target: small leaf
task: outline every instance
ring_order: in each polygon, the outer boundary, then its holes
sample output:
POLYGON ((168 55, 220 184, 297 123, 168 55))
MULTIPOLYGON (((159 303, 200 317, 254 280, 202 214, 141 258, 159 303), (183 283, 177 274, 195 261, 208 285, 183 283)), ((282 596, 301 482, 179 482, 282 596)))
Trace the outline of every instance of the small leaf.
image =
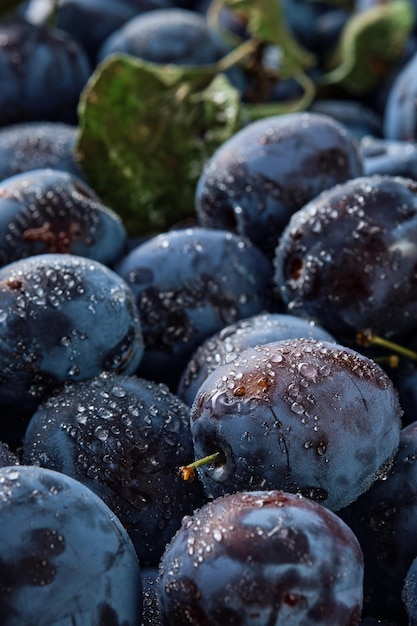
POLYGON ((245 121, 248 122, 267 117, 284 114, 292 113, 308 109, 316 94, 316 88, 314 83, 308 75, 302 73, 295 75, 294 78, 302 88, 302 93, 298 98, 288 101, 273 101, 261 103, 248 103, 242 104, 242 115, 245 121))
MULTIPOLYGON (((314 67, 316 60, 312 53, 303 48, 287 27, 283 15, 282 0, 221 0, 213 0, 208 11, 208 16, 211 27, 221 32, 223 37, 228 38, 228 32, 223 29, 220 17, 222 9, 226 8, 236 13, 240 19, 246 21, 249 40, 239 45, 235 38, 234 42, 236 54, 247 45, 248 51, 252 45, 252 63, 255 58, 261 67, 255 67, 253 78, 255 82, 254 91, 258 97, 262 95, 262 77, 268 76, 267 81, 271 83, 272 77, 271 68, 265 70, 261 58, 266 46, 273 45, 280 51, 280 63, 276 73, 276 80, 285 80, 292 77, 298 83, 302 90, 301 95, 293 100, 284 102, 269 101, 267 96, 262 100, 247 102, 242 105, 242 112, 246 122, 270 116, 303 110, 309 106, 316 93, 316 87, 305 70, 314 67)), ((249 73, 254 72, 249 60, 249 66, 244 57, 240 60, 249 73)))
POLYGON ((329 60, 328 67, 330 71, 323 77, 322 85, 339 85, 354 96, 366 94, 388 77, 398 64, 404 51, 409 37, 413 29, 415 18, 414 10, 409 0, 393 0, 389 2, 375 5, 365 11, 352 14, 342 32, 337 48, 329 60))
POLYGON ((294 70, 306 69, 313 66, 315 62, 314 55, 302 47, 300 43, 294 38, 287 27, 283 14, 281 0, 215 0, 221 4, 246 16, 248 23, 248 29, 253 36, 266 43, 274 43, 279 45, 282 49, 288 64, 291 68, 290 76, 294 70))
POLYGON ((81 95, 79 109, 80 125, 76 151, 88 181, 106 203, 118 212, 131 236, 141 236, 169 228, 195 214, 194 201, 195 187, 204 164, 217 148, 241 126, 239 94, 222 73, 217 75, 214 67, 185 67, 173 65, 158 65, 146 62, 129 55, 117 54, 108 58, 96 69, 81 95))

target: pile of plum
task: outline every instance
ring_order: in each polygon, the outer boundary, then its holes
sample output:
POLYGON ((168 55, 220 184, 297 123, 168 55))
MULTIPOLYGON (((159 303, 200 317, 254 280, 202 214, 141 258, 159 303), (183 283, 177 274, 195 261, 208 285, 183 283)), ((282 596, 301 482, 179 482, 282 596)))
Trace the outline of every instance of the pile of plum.
MULTIPOLYGON (((7 626, 417 626, 417 5, 416 0, 352 0, 344 2, 201 0, 9 0, 0 11, 0 621, 7 626), (142 60, 147 67, 218 68, 248 114, 197 170, 189 216, 157 232, 142 229, 139 215, 133 233, 121 209, 104 200, 79 152, 81 97, 111 55, 142 60), (378 10, 394 16, 387 30, 385 14, 378 13, 377 36, 356 26, 362 15, 369 26, 378 10), (270 41, 273 18, 279 6, 281 46, 270 41), (295 59, 316 59, 304 73, 295 59), (334 59, 349 45, 349 53, 339 66, 334 59)), ((114 189, 123 184, 116 170, 105 182, 114 189)), ((189 96, 186 83, 176 92, 177 104, 189 96)), ((142 131, 132 121, 131 142, 142 131)), ((176 163, 160 162, 160 172, 176 163)))

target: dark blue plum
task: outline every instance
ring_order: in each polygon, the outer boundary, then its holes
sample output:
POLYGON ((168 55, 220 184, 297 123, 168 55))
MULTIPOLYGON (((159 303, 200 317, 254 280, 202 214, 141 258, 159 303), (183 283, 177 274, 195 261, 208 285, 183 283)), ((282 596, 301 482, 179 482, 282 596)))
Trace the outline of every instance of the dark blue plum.
POLYGON ((417 556, 411 564, 406 576, 402 593, 402 599, 406 608, 408 619, 408 626, 417 626, 417 556))
POLYGON ((50 469, 25 466, 0 468, 0 534, 2 538, 0 549, 0 611, 2 624, 9 626, 35 625, 40 626, 66 626, 70 624, 82 626, 102 626, 107 625, 140 626, 142 607, 142 586, 139 565, 135 551, 126 531, 112 511, 92 491, 73 479, 50 469))
POLYGON ((113 211, 103 204, 92 188, 76 176, 64 171, 43 168, 17 174, 0 182, 0 265, 5 265, 22 258, 44 253, 68 253, 94 259, 106 265, 112 266, 125 254, 127 247, 127 233, 121 218, 113 211))
POLYGON ((8 445, 5 443, 0 442, 0 467, 6 467, 14 465, 18 465, 20 462, 18 455, 10 449, 8 445))
POLYGON ((398 140, 368 136, 362 138, 360 146, 363 161, 364 173, 366 176, 379 175, 399 176, 417 179, 417 143, 413 141, 398 140))
POLYGON ((334 341, 333 337, 326 331, 312 322, 290 314, 270 313, 262 313, 248 318, 246 318, 227 326, 217 333, 204 341, 197 349, 188 363, 182 375, 177 391, 178 396, 191 406, 201 385, 207 377, 217 366, 226 362, 231 364, 239 352, 247 348, 262 344, 291 338, 304 337, 328 341, 334 341))
MULTIPOLYGON (((56 26, 66 32, 82 45, 87 52, 92 63, 96 64, 98 51, 103 42, 114 32, 120 28, 125 23, 139 14, 149 11, 172 6, 173 2, 169 0, 104 0, 60 0, 56 10, 56 26)), ((35 4, 37 0, 32 0, 31 4, 35 4)))
POLYGON ((291 312, 314 319, 343 342, 349 342, 358 330, 370 328, 376 333, 389 337, 400 337, 414 329, 417 323, 417 284, 416 277, 417 249, 415 245, 417 234, 417 182, 407 178, 375 175, 357 178, 325 191, 294 214, 281 237, 275 253, 275 281, 281 296, 291 312))
MULTIPOLYGON (((214 65, 229 53, 232 49, 211 27, 205 15, 191 10, 175 7, 145 12, 134 17, 113 33, 104 41, 98 53, 98 61, 102 61, 111 54, 118 53, 125 53, 153 63, 195 66, 203 66, 214 65)), ((242 89, 244 85, 244 78, 241 70, 236 66, 224 72, 233 84, 242 89)))
POLYGON ((336 511, 357 499, 385 471, 398 447, 402 413, 396 391, 390 379, 376 363, 351 349, 329 342, 300 338, 268 343, 242 351, 232 362, 217 367, 200 387, 191 410, 191 426, 196 460, 219 451, 218 460, 198 469, 201 480, 207 493, 215 497, 240 490, 264 489, 279 489, 307 496, 336 511))
POLYGON ((203 15, 185 9, 171 8, 148 12, 137 16, 130 20, 120 29, 114 33, 103 43, 99 55, 99 60, 103 60, 107 56, 115 52, 121 52, 133 55, 154 63, 174 63, 178 65, 190 65, 213 64, 220 60, 230 49, 209 29, 207 20, 203 15))
POLYGON ((158 591, 158 580, 159 570, 158 566, 153 568, 141 568, 141 574, 143 594, 142 626, 163 626, 162 619, 159 608, 158 591))
POLYGON ((389 90, 385 105, 383 123, 384 136, 389 139, 417 141, 417 111, 415 105, 417 94, 417 52, 415 52, 399 71, 389 90))
POLYGON ((225 326, 238 320, 261 312, 265 305, 272 275, 272 266, 260 250, 247 239, 223 230, 200 228, 175 229, 151 238, 135 248, 116 266, 116 270, 132 289, 141 318, 145 347, 145 351, 138 373, 145 378, 168 384, 172 390, 176 390, 180 376, 192 354, 202 341, 225 326))
POLYGON ((140 321, 132 294, 126 283, 114 272, 99 262, 68 254, 44 254, 17 261, 0 269, 0 403, 20 408, 26 405, 33 408, 57 386, 68 380, 85 380, 106 371, 133 373, 139 365, 143 352, 143 344, 140 321))
POLYGON ((179 527, 183 515, 189 514, 206 500, 198 480, 186 484, 178 475, 178 467, 187 463, 194 453, 189 424, 189 408, 163 386, 132 376, 107 374, 83 382, 69 383, 40 405, 29 421, 23 443, 23 459, 27 465, 39 465, 62 472, 78 480, 97 493, 116 514, 129 533, 142 565, 156 566, 167 543, 179 527))
POLYGON ((80 94, 91 73, 91 66, 85 51, 69 35, 55 28, 32 24, 19 17, 15 17, 0 22, 0 82, 2 86, 0 93, 0 126, 27 121, 57 121, 73 124, 77 124, 77 107, 80 94))
POLYGON ((365 570, 369 570, 384 593, 400 600, 405 578, 413 561, 417 556, 417 536, 415 531, 417 520, 417 422, 413 422, 401 429, 399 447, 390 470, 383 481, 376 481, 369 490, 341 512, 342 516, 356 534, 364 552, 365 570))
POLYGON ((310 111, 327 115, 332 117, 347 128, 351 134, 360 140, 364 137, 381 137, 382 133, 382 119, 370 108, 358 100, 322 98, 324 99, 315 99, 309 108, 310 111))
POLYGON ((0 128, 0 181, 14 175, 34 169, 51 168, 68 172, 80 178, 84 178, 83 173, 76 159, 74 149, 76 140, 77 128, 78 127, 60 122, 24 122, 0 128))
POLYGON ((316 113, 299 112, 268 117, 248 124, 220 146, 205 166, 199 178, 196 190, 196 210, 199 223, 204 226, 227 229, 248 237, 268 255, 272 257, 279 236, 288 223, 291 215, 323 190, 362 174, 362 166, 357 139, 341 124, 329 116, 316 113))
POLYGON ((224 625, 243 626, 274 625, 299 626, 355 626, 359 623, 362 604, 363 558, 357 539, 347 525, 333 513, 319 504, 301 496, 278 491, 239 492, 219 498, 197 510, 191 517, 184 518, 181 528, 168 545, 160 565, 159 588, 160 611, 166 626, 224 625))

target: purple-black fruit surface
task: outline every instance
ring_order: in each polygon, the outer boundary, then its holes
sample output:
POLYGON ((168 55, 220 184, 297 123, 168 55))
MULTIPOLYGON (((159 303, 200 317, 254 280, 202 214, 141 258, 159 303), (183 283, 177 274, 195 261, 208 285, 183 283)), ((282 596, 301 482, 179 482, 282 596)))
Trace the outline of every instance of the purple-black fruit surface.
POLYGON ((7 444, 0 442, 0 467, 5 467, 14 465, 18 465, 20 462, 19 458, 17 454, 11 450, 7 444))
POLYGON ((389 90, 385 105, 383 124, 384 136, 389 139, 412 141, 417 140, 417 120, 415 102, 417 94, 417 52, 415 52, 399 71, 389 90))
POLYGON ((196 209, 199 222, 203 226, 227 229, 248 237, 271 257, 279 236, 293 213, 319 194, 323 190, 362 174, 362 163, 357 139, 341 124, 329 116, 316 113, 299 112, 269 117, 248 124, 220 146, 208 162, 200 175, 196 189, 196 209))
POLYGON ((417 283, 416 276, 417 248, 415 244, 417 233, 417 182, 408 178, 374 175, 351 180, 325 191, 294 214, 279 241, 275 254, 275 281, 282 298, 292 313, 312 318, 341 340, 346 342, 360 330, 370 328, 377 334, 392 338, 412 331, 417 326, 417 283))
POLYGON ((398 447, 402 413, 395 388, 380 366, 351 349, 329 342, 301 338, 269 343, 242 351, 236 359, 215 369, 200 387, 191 410, 191 430, 197 459, 219 452, 220 456, 215 462, 197 469, 207 493, 216 496, 243 490, 276 489, 300 493, 336 511, 357 499, 386 469, 398 447))
POLYGON ((55 7, 57 27, 68 33, 83 46, 88 54, 92 64, 96 64, 98 51, 105 39, 122 26, 126 22, 142 12, 168 7, 173 4, 171 0, 105 0, 60 0, 59 4, 55 7))
POLYGON ((34 121, 30 122, 13 124, 0 128, 0 181, 14 175, 31 170, 45 168, 52 168, 68 172, 80 178, 85 178, 75 156, 75 146, 77 130, 76 126, 59 122, 40 122, 34 121))
MULTIPOLYGON (((212 29, 206 15, 190 10, 177 7, 172 7, 148 11, 135 16, 104 40, 98 52, 97 59, 101 62, 114 53, 124 53, 152 63, 197 66, 207 66, 215 64, 232 51, 232 47, 212 29)), ((225 71, 225 74, 234 85, 242 91, 245 81, 243 72, 239 66, 235 65, 225 71)))
POLYGON ((184 228, 170 231, 151 238, 135 248, 118 263, 115 269, 131 288, 140 314, 145 345, 145 351, 138 373, 142 377, 168 384, 173 391, 177 388, 179 378, 193 352, 205 339, 225 326, 242 318, 259 313, 264 310, 268 291, 272 280, 272 265, 258 248, 247 239, 227 231, 204 228, 184 228))
POLYGON ((106 371, 130 374, 135 372, 141 360, 144 348, 139 317, 131 291, 120 276, 99 262, 70 254, 40 254, 6 265, 0 269, 0 403, 20 408, 26 405, 33 409, 56 387, 68 380, 85 380, 106 371))
POLYGON ((363 563, 361 549, 352 531, 333 513, 319 504, 303 497, 278 491, 239 492, 214 500, 184 519, 181 528, 169 544, 161 561, 159 583, 160 610, 166 626, 256 626, 260 624, 279 626, 355 626, 359 623, 362 604, 363 563))
POLYGON ((66 33, 55 28, 32 24, 19 17, 15 17, 0 22, 0 80, 2 87, 0 94, 0 126, 28 121, 57 121, 73 124, 77 123, 77 109, 79 97, 91 73, 91 66, 85 50, 66 33))
POLYGON ((106 374, 87 381, 67 384, 40 405, 29 422, 23 443, 23 461, 29 465, 39 465, 62 472, 78 480, 96 492, 116 514, 128 532, 136 549, 141 565, 156 566, 166 545, 180 525, 183 515, 189 514, 206 501, 201 485, 198 480, 186 484, 178 475, 178 468, 187 463, 194 453, 189 423, 189 408, 164 386, 132 376, 106 374))
POLYGON ((417 556, 411 564, 406 576, 401 596, 407 611, 408 621, 408 626, 417 626, 417 556))
POLYGON ((150 568, 145 568, 141 567, 141 574, 143 595, 142 626, 163 626, 162 619, 159 608, 158 591, 158 581, 159 569, 158 567, 150 568))
POLYGON ((64 171, 46 168, 29 171, 12 176, 0 182, 0 265, 5 265, 22 258, 45 253, 68 253, 93 259, 111 267, 125 254, 127 247, 127 233, 121 218, 113 211, 103 204, 93 189, 82 180, 76 176, 64 171))
POLYGON ((101 61, 110 54, 117 52, 126 53, 154 63, 164 64, 171 63, 178 65, 207 65, 215 63, 231 50, 215 32, 211 30, 205 16, 190 10, 174 7, 151 11, 135 16, 109 37, 102 45, 98 57, 101 61))
POLYGON ((127 533, 115 515, 96 494, 74 479, 49 469, 25 466, 11 466, 0 469, 0 532, 2 539, 0 549, 0 611, 2 623, 11 626, 34 625, 39 626, 76 624, 94 626, 115 625, 140 626, 142 606, 142 590, 139 564, 135 551, 127 533))
POLYGON ((391 139, 368 136, 364 136, 361 141, 360 146, 363 161, 364 173, 366 176, 379 175, 400 176, 415 179, 417 179, 417 143, 414 141, 408 141, 391 139))
POLYGON ((386 593, 400 599, 405 578, 413 559, 417 557, 417 539, 415 531, 417 516, 417 422, 413 422, 401 430, 399 447, 391 469, 383 481, 376 481, 369 490, 343 511, 341 515, 356 534, 364 552, 365 568, 370 570, 375 580, 386 593))
POLYGON ((294 315, 275 313, 262 313, 251 317, 246 318, 225 327, 220 331, 203 342, 196 350, 184 371, 177 389, 178 396, 191 406, 201 385, 207 377, 217 366, 226 362, 231 363, 242 350, 262 344, 291 338, 304 337, 328 341, 334 341, 333 337, 325 330, 311 321, 303 319, 294 315))
POLYGON ((360 140, 364 137, 381 137, 382 133, 382 121, 378 115, 369 107, 357 100, 349 99, 336 99, 324 98, 314 100, 308 109, 312 112, 319 113, 330 116, 342 124, 356 137, 360 140))

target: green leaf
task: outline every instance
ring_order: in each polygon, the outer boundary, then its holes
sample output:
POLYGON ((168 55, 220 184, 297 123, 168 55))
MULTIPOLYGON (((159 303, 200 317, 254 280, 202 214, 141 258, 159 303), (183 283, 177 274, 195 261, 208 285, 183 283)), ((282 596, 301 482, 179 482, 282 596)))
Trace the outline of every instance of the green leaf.
POLYGON ((260 89, 254 93, 258 96, 262 96, 262 84, 273 80, 273 70, 263 67, 262 56, 266 46, 273 45, 280 51, 280 64, 276 71, 275 81, 284 80, 288 78, 295 78, 302 90, 300 96, 291 101, 281 102, 271 102, 266 98, 253 102, 242 104, 242 112, 246 122, 270 116, 303 110, 309 106, 316 93, 316 86, 305 71, 315 66, 316 60, 314 55, 302 47, 287 27, 283 17, 282 4, 281 0, 219 0, 213 0, 208 11, 208 17, 211 28, 218 31, 235 48, 234 52, 236 56, 241 56, 240 61, 255 82, 259 81, 260 89), (230 36, 227 30, 223 29, 220 17, 221 11, 225 8, 234 12, 247 23, 247 30, 251 39, 242 43, 239 38, 230 36), (252 57, 245 61, 245 57, 242 53, 246 45, 249 55, 252 51, 252 57))
POLYGON ((281 0, 214 0, 218 3, 240 13, 246 17, 248 21, 248 28, 251 35, 266 43, 271 43, 278 44, 282 49, 286 62, 290 68, 289 76, 293 74, 295 70, 306 69, 311 67, 315 64, 315 59, 313 54, 302 47, 299 43, 292 35, 286 25, 283 15, 281 0))
POLYGON ((367 93, 388 77, 398 64, 414 25, 415 21, 415 15, 413 7, 409 0, 392 0, 385 3, 375 5, 365 11, 352 15, 342 32, 337 48, 329 60, 328 69, 330 70, 324 77, 322 85, 338 85, 354 96, 359 96, 367 93))
POLYGON ((316 94, 316 88, 312 80, 305 74, 301 73, 293 78, 299 83, 303 90, 302 94, 299 98, 289 101, 276 101, 260 103, 248 103, 242 104, 242 115, 245 121, 248 122, 267 117, 301 111, 308 109, 316 94))
POLYGON ((239 94, 222 73, 218 75, 213 67, 187 67, 152 64, 128 55, 118 54, 110 57, 97 68, 88 82, 81 96, 79 109, 80 123, 76 151, 82 167, 90 184, 107 204, 118 212, 131 236, 142 236, 166 229, 195 214, 194 199, 195 187, 204 164, 217 148, 241 127, 239 94))

